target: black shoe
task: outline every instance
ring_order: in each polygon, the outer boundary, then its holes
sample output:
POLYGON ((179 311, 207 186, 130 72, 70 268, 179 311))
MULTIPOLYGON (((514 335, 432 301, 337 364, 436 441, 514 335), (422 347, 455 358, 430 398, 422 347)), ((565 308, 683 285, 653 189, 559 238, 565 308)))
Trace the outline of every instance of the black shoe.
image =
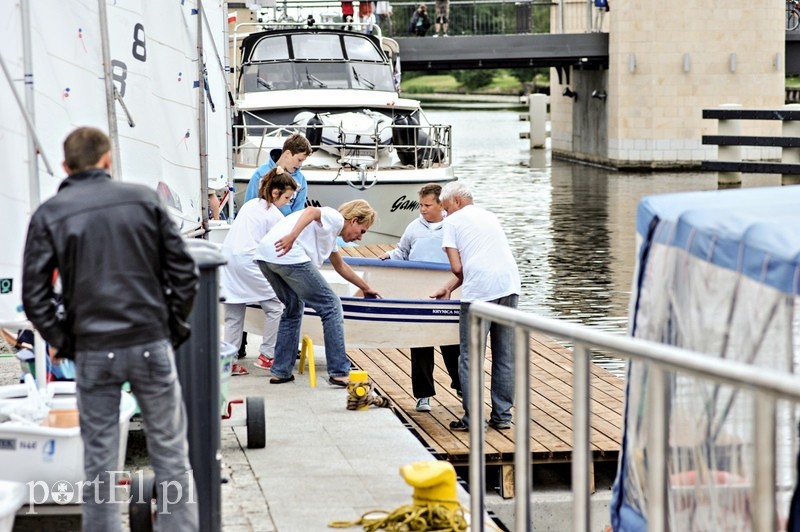
POLYGON ((489 419, 488 423, 489 427, 491 427, 497 430, 506 430, 511 428, 511 421, 498 421, 489 419))
POLYGON ((291 382, 293 382, 295 379, 294 375, 290 375, 289 377, 283 378, 275 376, 271 378, 269 382, 272 384, 281 384, 291 382))
POLYGON ((329 384, 335 386, 345 388, 349 385, 347 380, 340 380, 335 378, 331 376, 328 380, 329 384))
POLYGON ((450 430, 452 431, 465 432, 469 431, 469 426, 465 424, 462 420, 458 419, 460 420, 451 421, 449 425, 450 430))

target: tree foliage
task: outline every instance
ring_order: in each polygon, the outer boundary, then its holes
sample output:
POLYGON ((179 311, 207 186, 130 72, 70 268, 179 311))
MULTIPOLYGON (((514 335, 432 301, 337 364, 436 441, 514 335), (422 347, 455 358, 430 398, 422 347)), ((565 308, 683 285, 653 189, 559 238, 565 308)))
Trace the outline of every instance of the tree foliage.
POLYGON ((481 70, 459 70, 452 73, 455 78, 466 90, 471 91, 477 90, 487 86, 492 83, 493 78, 497 74, 497 70, 491 69, 483 69, 481 70))

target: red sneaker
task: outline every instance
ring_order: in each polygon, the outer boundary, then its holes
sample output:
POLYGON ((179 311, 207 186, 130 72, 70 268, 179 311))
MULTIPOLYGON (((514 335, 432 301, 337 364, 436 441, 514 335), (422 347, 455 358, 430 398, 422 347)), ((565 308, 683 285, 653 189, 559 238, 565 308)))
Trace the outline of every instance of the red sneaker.
POLYGON ((243 375, 248 375, 249 371, 243 366, 238 364, 234 364, 232 365, 231 374, 232 376, 243 375))
POLYGON ((273 358, 269 358, 262 354, 260 354, 258 358, 254 363, 255 368, 267 370, 271 368, 273 364, 274 360, 273 358))

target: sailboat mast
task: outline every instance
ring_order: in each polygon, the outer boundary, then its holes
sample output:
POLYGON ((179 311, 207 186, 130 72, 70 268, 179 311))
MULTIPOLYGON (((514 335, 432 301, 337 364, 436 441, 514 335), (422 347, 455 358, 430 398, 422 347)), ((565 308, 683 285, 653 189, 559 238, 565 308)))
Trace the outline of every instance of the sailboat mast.
MULTIPOLYGON (((25 108, 32 127, 35 122, 34 87, 33 82, 32 50, 30 26, 31 20, 29 2, 23 1, 20 5, 21 12, 23 59, 25 108)), ((33 135, 29 135, 28 150, 29 190, 29 208, 32 213, 40 203, 40 185, 39 181, 36 142, 33 135)))
MULTIPOLYGON (((205 80, 205 72, 203 50, 203 15, 202 0, 197 0, 197 51, 198 99, 198 133, 199 153, 200 159, 199 164, 201 188, 201 214, 202 226, 206 231, 208 228, 208 158, 207 136, 206 125, 205 80)), ((208 233, 206 232, 203 237, 208 239, 208 233)))
POLYGON ((98 0, 104 78, 106 97, 107 116, 109 127, 109 136, 111 140, 112 162, 112 179, 121 180, 121 163, 115 102, 116 100, 116 89, 114 85, 110 52, 107 11, 106 8, 106 0, 98 0))

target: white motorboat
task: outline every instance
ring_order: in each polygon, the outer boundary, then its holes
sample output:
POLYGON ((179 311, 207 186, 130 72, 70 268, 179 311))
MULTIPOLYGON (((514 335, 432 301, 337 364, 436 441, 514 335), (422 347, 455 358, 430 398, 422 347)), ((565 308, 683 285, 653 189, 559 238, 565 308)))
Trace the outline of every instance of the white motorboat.
MULTIPOLYGON (((381 295, 381 299, 366 299, 355 287, 336 273, 327 261, 320 270, 342 301, 345 324, 345 343, 347 348, 399 348, 433 346, 455 344, 459 342, 460 299, 440 300, 431 299, 430 295, 445 284, 453 275, 448 264, 353 257, 344 256, 344 260, 381 295)), ((300 334, 309 336, 316 346, 325 346, 321 321, 314 310, 306 307, 300 334)), ((245 330, 256 335, 263 334, 263 313, 257 305, 247 310, 245 330)), ((456 298, 460 296, 460 289, 452 295, 456 298)))
POLYGON ((371 26, 372 35, 362 33, 366 26, 327 23, 323 26, 285 23, 263 24, 244 23, 237 26, 234 40, 239 65, 235 75, 234 171, 241 204, 243 190, 257 167, 269 160, 271 150, 281 148, 286 137, 296 132, 305 133, 315 151, 304 163, 303 172, 308 182, 308 205, 337 207, 343 202, 358 198, 366 199, 378 211, 378 221, 364 238, 367 243, 396 242, 405 228, 418 214, 417 192, 423 184, 431 182, 444 183, 455 179, 451 163, 451 126, 429 123, 418 101, 399 97, 399 55, 396 41, 382 36, 377 26, 371 26), (239 32, 254 30, 239 41, 239 32))

